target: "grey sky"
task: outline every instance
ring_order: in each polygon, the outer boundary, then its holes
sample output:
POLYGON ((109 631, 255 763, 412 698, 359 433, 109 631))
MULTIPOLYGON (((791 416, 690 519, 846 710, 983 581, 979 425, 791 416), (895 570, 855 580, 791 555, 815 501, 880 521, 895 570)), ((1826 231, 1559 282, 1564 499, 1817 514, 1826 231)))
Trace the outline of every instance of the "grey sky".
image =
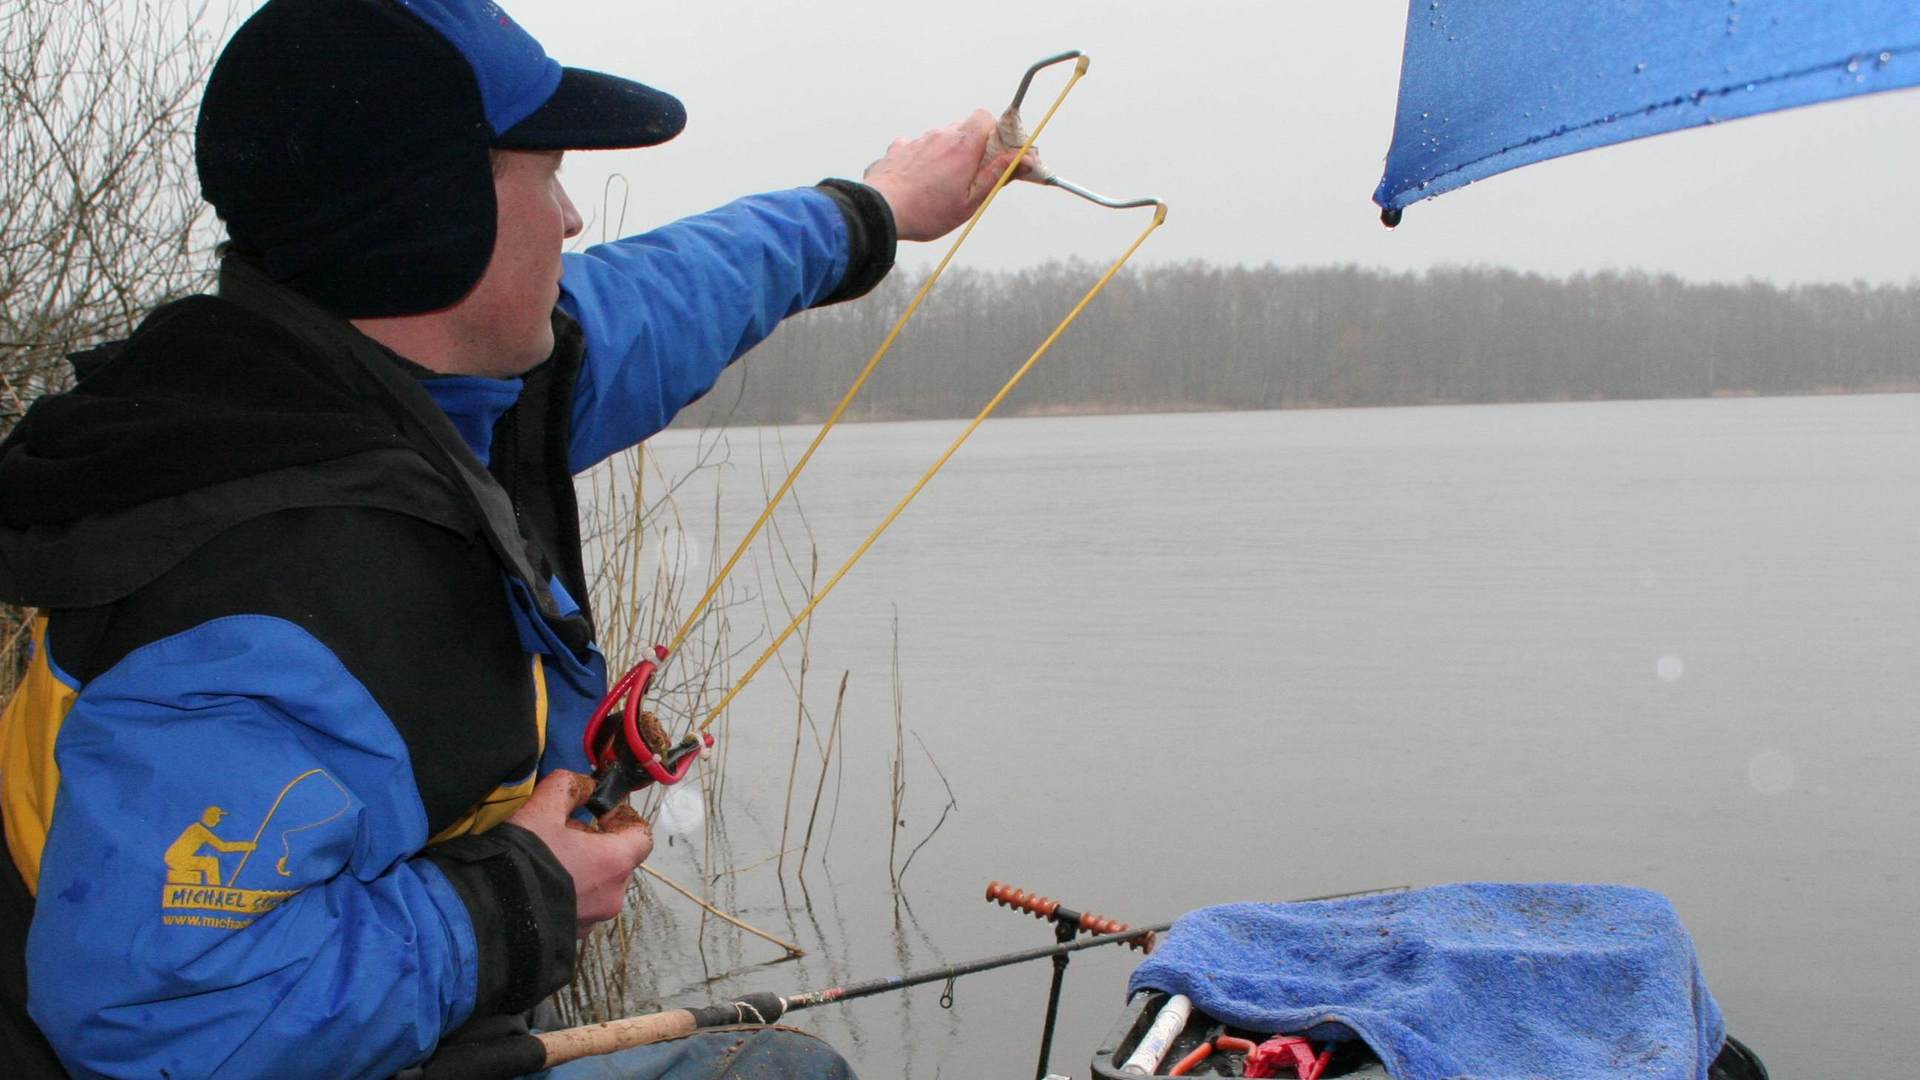
MULTIPOLYGON (((607 177, 626 177, 628 232, 702 209, 737 194, 859 172, 892 138, 954 119, 976 104, 999 110, 1029 62, 1070 47, 1087 50, 1094 62, 1041 142, 1046 160, 1068 178, 1113 195, 1158 194, 1172 205, 1170 220, 1137 258, 1293 266, 1351 263, 1398 270, 1481 263, 1557 274, 1633 267, 1701 280, 1910 282, 1920 277, 1920 225, 1907 210, 1920 122, 1920 91, 1883 94, 1667 135, 1531 166, 1411 207, 1399 231, 1381 229, 1371 199, 1392 128, 1405 0, 1198 0, 1190 7, 1136 0, 983 1, 931 8, 871 0, 643 0, 505 0, 505 6, 563 62, 639 78, 682 96, 690 110, 688 131, 661 149, 572 155, 567 183, 598 235, 607 177)), ((1143 224, 1051 191, 1016 188, 1000 201, 963 253, 962 264, 1005 269, 1065 256, 1110 260, 1143 224)), ((1029 119, 1036 119, 1064 79, 1058 69, 1030 94, 1029 119)), ((930 264, 944 246, 908 245, 904 261, 930 264)))
MULTIPOLYGON (((983 1, 934 7, 876 0, 690 0, 638 3, 633 0, 507 0, 505 6, 563 62, 632 76, 683 96, 690 126, 676 142, 654 150, 573 155, 567 167, 569 188, 592 220, 610 172, 629 180, 628 231, 751 191, 858 173, 893 138, 953 119, 975 104, 1000 109, 1027 63, 1069 47, 1087 50, 1094 63, 1041 141, 1046 160, 1068 178, 1113 195, 1158 194, 1172 205, 1170 220, 1138 258, 1291 265, 1349 263, 1406 270, 1444 264, 1495 264, 1556 274, 1635 267, 1701 280, 1906 282, 1919 275, 1920 227, 1907 212, 1920 94, 1896 92, 1690 131, 1532 166, 1410 208, 1399 231, 1382 230, 1370 201, 1391 131, 1405 6, 1404 0, 1201 0, 1189 6, 1137 0, 983 1)), ((1145 224, 1138 217, 1097 210, 1057 191, 1019 189, 1002 198, 962 254, 963 264, 1003 269, 1069 255, 1107 261, 1145 224)), ((1030 121, 1062 84, 1058 73, 1031 94, 1030 121)), ((942 249, 924 244, 905 252, 907 262, 929 263, 942 249)))

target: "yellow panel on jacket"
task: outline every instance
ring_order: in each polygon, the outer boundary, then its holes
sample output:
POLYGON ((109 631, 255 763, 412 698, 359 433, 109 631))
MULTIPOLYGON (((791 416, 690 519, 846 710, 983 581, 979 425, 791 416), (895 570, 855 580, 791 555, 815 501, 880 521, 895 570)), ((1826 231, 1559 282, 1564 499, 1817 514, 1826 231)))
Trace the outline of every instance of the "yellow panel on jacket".
POLYGON ((60 729, 79 692, 52 667, 45 645, 47 618, 41 615, 32 624, 32 658, 24 678, 0 718, 0 813, 4 813, 6 848, 29 891, 37 895, 38 875, 61 777, 53 752, 60 729))
MULTIPOLYGON (((429 844, 436 844, 466 835, 485 833, 511 816, 530 796, 537 780, 537 763, 535 770, 522 780, 515 783, 501 785, 459 819, 430 839, 429 844)), ((541 657, 535 655, 533 659, 533 678, 537 740, 540 753, 545 751, 548 716, 548 696, 541 657)))

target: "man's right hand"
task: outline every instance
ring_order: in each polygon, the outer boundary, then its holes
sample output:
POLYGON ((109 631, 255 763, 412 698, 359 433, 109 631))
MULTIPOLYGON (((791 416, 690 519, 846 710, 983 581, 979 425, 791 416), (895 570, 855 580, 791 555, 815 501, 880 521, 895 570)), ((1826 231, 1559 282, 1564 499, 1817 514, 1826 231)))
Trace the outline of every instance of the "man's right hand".
POLYGON ((634 871, 649 856, 654 843, 649 825, 628 806, 618 807, 592 827, 573 820, 572 814, 586 803, 593 786, 589 777, 558 769, 539 781, 528 800, 509 818, 509 822, 538 836, 572 877, 577 899, 578 934, 583 938, 595 924, 614 918, 622 909, 626 887, 634 871))
MULTIPOLYGON (((898 238, 907 241, 934 241, 969 220, 1015 155, 1017 147, 989 155, 989 138, 998 123, 993 115, 979 108, 963 120, 929 131, 915 139, 896 138, 884 156, 866 169, 862 180, 885 197, 894 216, 898 238)), ((1032 169, 1024 162, 1014 178, 1025 179, 1032 169)))

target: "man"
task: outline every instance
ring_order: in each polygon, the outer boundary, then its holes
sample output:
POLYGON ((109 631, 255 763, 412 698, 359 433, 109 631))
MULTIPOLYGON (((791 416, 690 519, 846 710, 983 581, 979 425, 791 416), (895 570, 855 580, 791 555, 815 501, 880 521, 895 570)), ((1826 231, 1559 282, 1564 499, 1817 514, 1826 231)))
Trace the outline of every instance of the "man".
MULTIPOLYGON (((655 432, 788 314, 863 294, 891 268, 895 238, 935 239, 970 216, 1008 156, 985 160, 986 114, 892 147, 864 178, 751 197, 637 237, 561 257, 582 222, 556 178, 562 151, 657 145, 682 128, 680 102, 646 85, 558 66, 495 5, 468 0, 271 0, 235 34, 210 77, 196 135, 201 186, 232 236, 216 292, 158 309, 130 339, 77 358, 78 387, 37 403, 0 450, 0 599, 39 607, 30 668, 0 727, 0 808, 10 858, 0 862, 0 1068, 9 1076, 387 1076, 419 1063, 461 1028, 519 1015, 571 978, 577 936, 614 913, 652 838, 636 820, 580 827, 583 721, 606 683, 587 604, 570 476, 655 432)), ((836 1055, 801 1035, 711 1035, 627 1053, 619 1076, 850 1075, 836 1055)))
POLYGON ((220 853, 251 852, 257 846, 249 842, 224 841, 212 831, 226 814, 219 806, 206 808, 199 820, 188 826, 164 853, 163 858, 168 868, 167 882, 178 884, 194 884, 221 885, 221 864, 217 856, 200 854, 204 848, 211 847, 220 853))

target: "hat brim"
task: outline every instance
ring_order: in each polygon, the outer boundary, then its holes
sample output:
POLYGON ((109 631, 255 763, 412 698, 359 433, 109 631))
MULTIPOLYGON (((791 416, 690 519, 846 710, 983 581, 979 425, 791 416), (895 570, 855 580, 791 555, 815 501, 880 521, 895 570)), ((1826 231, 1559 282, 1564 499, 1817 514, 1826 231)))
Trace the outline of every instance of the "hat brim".
POLYGON ((496 148, 526 150, 585 150, 645 147, 667 142, 682 131, 686 120, 685 107, 676 97, 640 83, 585 69, 565 68, 555 92, 534 112, 492 140, 496 148))

